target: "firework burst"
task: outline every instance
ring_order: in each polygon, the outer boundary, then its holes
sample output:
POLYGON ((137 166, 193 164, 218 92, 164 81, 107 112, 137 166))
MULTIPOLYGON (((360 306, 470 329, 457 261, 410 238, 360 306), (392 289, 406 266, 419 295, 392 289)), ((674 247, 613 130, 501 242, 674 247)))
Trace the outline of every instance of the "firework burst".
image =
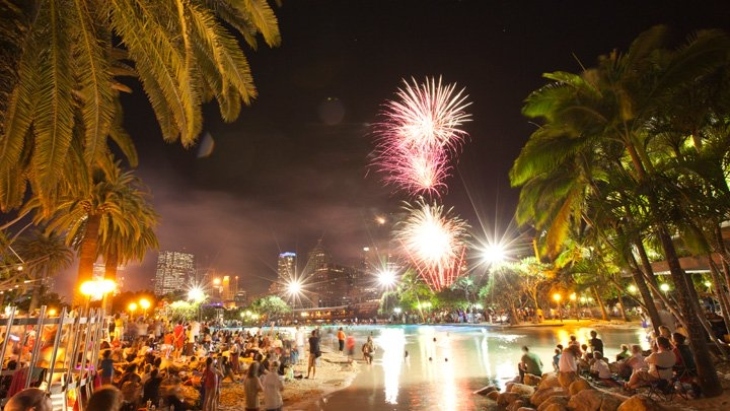
POLYGON ((413 78, 411 83, 404 80, 404 87, 396 92, 398 100, 388 101, 384 104, 381 114, 383 121, 375 126, 376 146, 373 164, 385 176, 384 181, 414 195, 420 194, 439 195, 446 186, 443 181, 450 173, 449 159, 459 152, 468 135, 461 127, 465 122, 470 121, 470 115, 464 111, 470 104, 462 89, 456 93, 456 84, 442 85, 441 79, 427 78, 423 84, 418 84, 413 78))
POLYGON ((465 241, 467 236, 468 224, 457 216, 452 215, 452 209, 445 210, 443 206, 435 204, 431 205, 420 199, 415 207, 408 205, 404 207, 409 214, 396 231, 396 238, 400 243, 405 253, 420 275, 433 291, 439 291, 444 288, 450 286, 463 271, 466 246, 465 241))

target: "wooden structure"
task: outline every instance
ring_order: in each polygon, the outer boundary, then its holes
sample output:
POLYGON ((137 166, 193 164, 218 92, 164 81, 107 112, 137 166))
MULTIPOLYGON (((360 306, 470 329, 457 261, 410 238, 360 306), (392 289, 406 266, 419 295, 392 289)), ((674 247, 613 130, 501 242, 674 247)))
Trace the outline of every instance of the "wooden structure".
POLYGON ((49 393, 52 399, 55 411, 64 411, 73 410, 75 405, 78 411, 83 411, 86 401, 92 393, 98 360, 100 343, 105 331, 103 309, 88 309, 85 318, 65 309, 57 316, 50 316, 47 307, 43 305, 38 316, 20 316, 15 308, 7 309, 5 318, 0 318, 0 329, 3 339, 0 349, 0 356, 3 360, 3 375, 13 375, 13 378, 25 378, 23 387, 37 386, 49 393), (7 361, 11 356, 18 359, 18 367, 14 370, 7 370, 7 361))

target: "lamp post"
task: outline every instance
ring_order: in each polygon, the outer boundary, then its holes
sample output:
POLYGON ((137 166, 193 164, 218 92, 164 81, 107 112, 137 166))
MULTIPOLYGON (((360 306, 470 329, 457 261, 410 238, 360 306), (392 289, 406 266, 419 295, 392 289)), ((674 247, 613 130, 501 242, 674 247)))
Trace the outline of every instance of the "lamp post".
POLYGON ((136 302, 132 302, 128 304, 128 309, 130 312, 130 317, 133 317, 135 311, 137 310, 138 306, 136 302))
POLYGON ((576 318, 579 322, 579 319, 577 307, 575 307, 575 304, 577 297, 575 292, 574 292, 569 295, 569 297, 571 306, 571 310, 569 311, 575 310, 576 314, 576 318))
POLYGON ((664 292, 666 298, 668 299, 668 293, 670 289, 670 285, 667 283, 661 283, 659 287, 662 292, 664 292))
POLYGON ((146 317, 147 310, 149 309, 151 304, 150 301, 145 298, 141 298, 139 302, 139 306, 142 308, 143 312, 143 316, 146 317))
POLYGON ((113 292, 116 288, 116 283, 110 279, 102 279, 98 280, 88 280, 81 284, 80 289, 81 294, 87 297, 86 308, 87 314, 92 300, 102 300, 102 306, 104 305, 103 302, 107 294, 113 292))
POLYGON ((560 293, 555 293, 553 296, 554 301, 555 299, 557 309, 556 311, 561 322, 562 324, 563 318, 562 320, 562 315, 560 312, 560 304, 562 297, 560 293))

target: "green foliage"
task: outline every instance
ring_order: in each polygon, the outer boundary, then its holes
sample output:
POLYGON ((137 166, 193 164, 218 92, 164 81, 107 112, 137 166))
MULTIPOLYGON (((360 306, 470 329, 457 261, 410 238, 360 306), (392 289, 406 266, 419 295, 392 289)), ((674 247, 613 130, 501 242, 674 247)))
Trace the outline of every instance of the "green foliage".
POLYGON ((251 306, 253 310, 260 314, 264 314, 270 317, 274 317, 291 312, 291 308, 284 300, 277 296, 265 296, 254 301, 251 306))

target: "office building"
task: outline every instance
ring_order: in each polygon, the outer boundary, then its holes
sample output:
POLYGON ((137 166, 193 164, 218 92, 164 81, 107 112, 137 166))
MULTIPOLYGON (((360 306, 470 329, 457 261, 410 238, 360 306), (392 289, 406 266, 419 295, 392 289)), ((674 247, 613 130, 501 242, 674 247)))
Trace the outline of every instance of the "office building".
POLYGON ((172 292, 178 292, 186 286, 189 277, 195 275, 194 264, 194 255, 189 253, 170 251, 161 251, 158 257, 157 269, 155 277, 155 285, 154 290, 156 295, 163 295, 172 292))

